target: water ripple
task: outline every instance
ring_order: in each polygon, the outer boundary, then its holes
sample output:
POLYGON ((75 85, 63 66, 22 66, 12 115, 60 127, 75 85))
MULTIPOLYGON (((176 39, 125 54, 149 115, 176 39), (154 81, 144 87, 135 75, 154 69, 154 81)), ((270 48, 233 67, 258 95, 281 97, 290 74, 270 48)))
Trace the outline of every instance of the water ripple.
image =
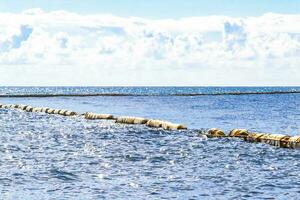
POLYGON ((44 115, 6 110, 0 110, 0 141, 0 199, 140 199, 269 199, 275 197, 279 199, 295 199, 299 197, 300 151, 275 148, 265 144, 256 144, 246 143, 238 139, 218 138, 209 139, 192 130, 184 131, 164 131, 143 126, 134 126, 120 125, 110 121, 88 121, 82 118, 67 118, 50 115, 44 115))

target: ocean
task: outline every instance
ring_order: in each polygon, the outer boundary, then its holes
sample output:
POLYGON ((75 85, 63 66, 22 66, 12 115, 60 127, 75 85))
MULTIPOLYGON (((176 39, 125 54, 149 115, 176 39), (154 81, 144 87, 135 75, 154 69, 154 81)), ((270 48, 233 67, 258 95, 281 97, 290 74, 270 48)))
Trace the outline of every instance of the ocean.
POLYGON ((165 120, 186 125, 189 130, 169 131, 148 128, 142 125, 124 125, 116 124, 112 121, 96 120, 89 121, 79 117, 69 117, 22 112, 15 110, 0 109, 0 199, 206 199, 275 199, 300 199, 300 193, 300 151, 293 149, 282 149, 264 144, 249 143, 233 138, 208 138, 198 133, 203 129, 219 128, 227 132, 235 128, 243 128, 257 132, 300 135, 300 87, 0 87, 0 104, 22 104, 67 109, 82 113, 86 112, 107 113, 119 116, 126 115, 165 120))

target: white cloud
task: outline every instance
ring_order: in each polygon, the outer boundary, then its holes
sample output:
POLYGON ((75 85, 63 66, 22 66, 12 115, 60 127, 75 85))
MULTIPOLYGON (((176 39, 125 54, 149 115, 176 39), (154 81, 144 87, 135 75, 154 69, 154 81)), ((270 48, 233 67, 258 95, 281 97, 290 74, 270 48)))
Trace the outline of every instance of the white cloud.
POLYGON ((31 9, 18 14, 10 13, 0 13, 0 85, 7 85, 281 85, 300 85, 300 26, 300 15, 284 15, 269 13, 259 17, 235 18, 220 16, 194 17, 177 20, 151 20, 139 18, 124 18, 108 15, 81 15, 64 11, 45 12, 40 9, 31 9))

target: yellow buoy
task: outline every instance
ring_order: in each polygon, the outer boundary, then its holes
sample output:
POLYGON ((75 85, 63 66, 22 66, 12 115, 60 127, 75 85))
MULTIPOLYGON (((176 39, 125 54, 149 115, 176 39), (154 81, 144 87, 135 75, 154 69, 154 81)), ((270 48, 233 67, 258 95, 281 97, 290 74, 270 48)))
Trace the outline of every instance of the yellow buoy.
POLYGON ((68 111, 64 109, 60 109, 62 110, 59 110, 58 114, 61 115, 66 115, 64 114, 68 111))
POLYGON ((87 111, 84 115, 85 119, 95 120, 100 119, 98 120, 105 119, 114 119, 113 115, 109 114, 99 114, 88 112, 87 111))
POLYGON ((151 119, 147 121, 146 125, 150 127, 158 128, 162 127, 162 124, 165 123, 164 121, 151 119))
POLYGON ((186 129, 188 128, 181 124, 176 124, 169 122, 165 122, 163 123, 162 123, 161 127, 166 130, 177 130, 186 129))
POLYGON ((156 120, 150 119, 152 120, 148 120, 146 124, 148 127, 161 128, 162 128, 166 130, 174 130, 187 129, 187 127, 181 124, 176 124, 169 122, 160 120, 156 120))
POLYGON ((287 147, 292 148, 300 148, 300 136, 292 136, 294 137, 290 137, 287 144, 287 147))
POLYGON ((14 109, 18 107, 18 105, 12 104, 13 105, 9 105, 9 109, 10 108, 14 109))
POLYGON ((41 112, 42 112, 46 113, 49 108, 42 108, 41 112))
POLYGON ((243 138, 247 141, 250 142, 260 142, 260 137, 265 136, 263 135, 267 135, 263 133, 249 133, 247 137, 243 138))
POLYGON ((288 139, 289 141, 290 136, 288 136, 280 134, 266 134, 260 137, 260 142, 261 142, 275 146, 282 147, 287 147, 288 139))
POLYGON ((50 114, 54 114, 54 109, 49 108, 46 112, 46 113, 50 114))
POLYGON ((232 130, 231 130, 228 136, 231 137, 239 137, 244 138, 248 136, 248 131, 245 129, 234 129, 232 130))
POLYGON ((59 114, 60 110, 61 109, 54 109, 53 114, 59 114))
POLYGON ((2 107, 0 108, 7 109, 8 107, 8 106, 4 104, 0 106, 2 107))
POLYGON ((77 115, 77 113, 73 111, 66 111, 64 115, 67 116, 72 116, 77 115))
POLYGON ((213 129, 209 129, 206 134, 208 137, 225 137, 226 136, 224 132, 222 130, 215 128, 211 128, 213 129))
POLYGON ((116 123, 134 124, 144 124, 148 122, 148 119, 143 118, 139 117, 121 116, 123 117, 119 117, 116 119, 116 123))
POLYGON ((25 111, 30 112, 32 112, 33 108, 34 107, 28 106, 27 106, 25 110, 25 111))
POLYGON ((32 112, 42 112, 42 108, 36 107, 37 108, 33 108, 32 112))
POLYGON ((19 105, 18 108, 22 110, 24 110, 29 106, 25 105, 19 105))

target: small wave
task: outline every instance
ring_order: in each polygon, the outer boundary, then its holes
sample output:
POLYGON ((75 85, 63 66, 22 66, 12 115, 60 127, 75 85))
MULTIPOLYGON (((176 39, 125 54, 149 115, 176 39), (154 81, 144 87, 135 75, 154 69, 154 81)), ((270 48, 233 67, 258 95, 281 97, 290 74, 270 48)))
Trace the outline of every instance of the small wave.
POLYGON ((77 175, 76 175, 72 173, 56 169, 51 169, 50 172, 51 176, 58 179, 65 181, 71 181, 76 180, 78 179, 77 175))

